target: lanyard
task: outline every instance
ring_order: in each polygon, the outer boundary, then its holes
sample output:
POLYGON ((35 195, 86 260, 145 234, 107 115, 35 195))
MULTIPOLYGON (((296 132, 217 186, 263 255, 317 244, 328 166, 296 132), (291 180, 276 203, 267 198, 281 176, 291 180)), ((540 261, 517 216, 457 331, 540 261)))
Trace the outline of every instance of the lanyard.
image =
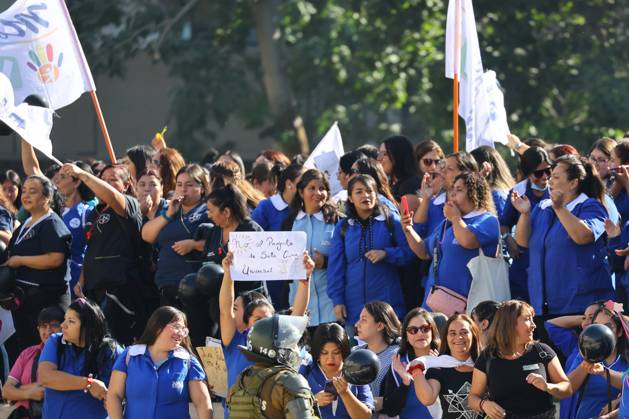
MULTIPOLYGON (((50 217, 52 213, 48 212, 45 216, 42 217, 38 220, 28 227, 28 229, 24 228, 19 233, 15 242, 15 244, 17 244, 21 243, 31 230, 40 223, 44 221, 50 217)), ((25 221, 24 226, 26 227, 32 219, 32 217, 30 217, 25 221)))

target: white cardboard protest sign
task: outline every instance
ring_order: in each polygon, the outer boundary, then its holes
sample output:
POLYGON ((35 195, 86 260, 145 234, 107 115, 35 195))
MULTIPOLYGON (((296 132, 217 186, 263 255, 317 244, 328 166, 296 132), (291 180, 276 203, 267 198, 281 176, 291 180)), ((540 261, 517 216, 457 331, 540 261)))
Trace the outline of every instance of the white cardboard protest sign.
POLYGON ((231 232, 229 238, 229 248, 235 257, 230 270, 233 281, 257 281, 305 279, 306 273, 303 264, 303 253, 306 248, 306 232, 231 232))

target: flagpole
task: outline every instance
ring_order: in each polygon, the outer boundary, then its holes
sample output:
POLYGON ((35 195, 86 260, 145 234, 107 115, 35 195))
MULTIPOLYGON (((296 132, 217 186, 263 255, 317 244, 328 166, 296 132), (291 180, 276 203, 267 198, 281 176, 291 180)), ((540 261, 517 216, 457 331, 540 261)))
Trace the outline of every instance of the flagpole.
POLYGON ((115 164, 117 163, 114 151, 112 146, 107 127, 105 122, 97 95, 95 89, 89 92, 91 97, 94 108, 96 112, 100 127, 105 140, 106 145, 109 156, 112 163, 115 164))
POLYGON ((455 153, 459 151, 459 117, 458 113, 459 107, 459 82, 461 39, 461 0, 456 0, 455 11, 455 28, 454 51, 454 68, 453 91, 453 150, 455 153))

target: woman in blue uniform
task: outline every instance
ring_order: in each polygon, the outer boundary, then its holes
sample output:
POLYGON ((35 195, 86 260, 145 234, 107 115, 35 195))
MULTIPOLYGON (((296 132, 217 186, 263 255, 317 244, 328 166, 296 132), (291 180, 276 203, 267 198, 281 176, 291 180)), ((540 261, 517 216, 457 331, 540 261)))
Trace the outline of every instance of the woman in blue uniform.
POLYGON ((549 198, 548 186, 551 170, 551 163, 548 155, 544 149, 537 147, 530 147, 523 153, 520 160, 519 169, 525 178, 515 185, 509 193, 503 211, 499 216, 501 225, 504 233, 503 239, 506 244, 513 261, 509 270, 509 277, 511 294, 513 299, 522 299, 528 301, 529 296, 528 291, 527 271, 529 264, 529 257, 528 250, 518 247, 510 232, 518 221, 519 213, 513 206, 511 198, 514 191, 519 195, 526 195, 533 209, 541 200, 549 198))
MULTIPOLYGON (((283 231, 283 225, 290 213, 289 205, 292 201, 296 194, 297 188, 297 184, 303 172, 303 166, 297 163, 293 163, 285 168, 279 165, 275 165, 273 169, 274 176, 277 180, 277 185, 278 193, 260 202, 256 208, 251 212, 251 218, 265 231, 283 231)), ((267 290, 273 303, 278 310, 282 310, 288 308, 288 302, 286 289, 284 281, 272 281, 267 284, 267 290)))
POLYGON ((398 353, 392 358, 392 364, 386 373, 382 384, 383 406, 380 413, 392 417, 397 416, 401 419, 429 419, 433 417, 429 408, 420 402, 413 388, 411 375, 406 370, 406 366, 414 359, 421 356, 437 356, 441 341, 437 327, 431 315, 426 310, 419 308, 414 308, 405 317, 402 324, 402 334, 398 353))
POLYGON ((376 182, 378 190, 378 199, 393 213, 399 214, 398 204, 393 195, 385 172, 380 163, 375 159, 363 157, 353 163, 351 170, 352 170, 352 174, 350 178, 358 174, 368 175, 373 177, 376 182))
POLYGON ((176 177, 175 193, 165 213, 144 224, 142 231, 142 237, 145 242, 158 244, 159 252, 155 281, 160 293, 160 305, 178 306, 177 291, 180 280, 188 273, 196 272, 201 267, 201 253, 202 247, 193 240, 198 227, 209 220, 207 207, 204 198, 209 182, 207 176, 201 167, 196 164, 190 164, 180 169, 176 177))
POLYGON ((369 385, 350 385, 342 375, 343 362, 350 353, 350 346, 348 336, 342 327, 335 323, 321 324, 314 333, 311 352, 313 359, 312 363, 303 367, 300 372, 307 380, 311 390, 317 400, 321 413, 322 419, 336 418, 349 419, 366 419, 370 418, 374 409, 374 402, 369 385))
MULTIPOLYGON (((481 248, 486 256, 495 256, 499 239, 499 226, 488 185, 479 173, 466 172, 457 176, 449 195, 449 200, 444 206, 445 220, 425 242, 413 229, 410 215, 403 218, 407 240, 412 250, 423 260, 437 257, 432 267, 433 271, 434 284, 455 292, 464 297, 468 295, 472 280, 472 276, 467 266, 468 262, 479 254, 481 248)), ((430 293, 435 292, 432 283, 430 293)))
POLYGON ((625 142, 619 142, 614 148, 611 154, 611 167, 614 168, 614 174, 611 176, 615 179, 611 184, 609 190, 610 194, 613 198, 615 204, 623 220, 629 220, 629 172, 626 167, 621 167, 629 164, 629 143, 625 142))
MULTIPOLYGON (((291 214, 286 222, 292 223, 290 227, 292 231, 304 231, 307 235, 306 249, 313 257, 315 267, 310 282, 310 301, 308 306, 309 318, 309 327, 313 328, 322 323, 332 322, 335 320, 332 302, 327 293, 327 269, 333 232, 339 216, 335 206, 331 200, 330 188, 326 175, 316 169, 310 169, 303 174, 297 186, 297 193, 291 203, 291 214)), ((299 286, 299 281, 293 281, 290 285, 289 301, 294 302, 299 286)))
POLYGON ((348 329, 352 332, 353 326, 359 319, 360 312, 366 303, 373 300, 387 301, 395 310, 399 317, 404 311, 404 304, 398 271, 398 267, 406 265, 412 258, 412 254, 406 243, 399 219, 395 214, 391 214, 378 200, 376 181, 369 175, 358 175, 350 181, 348 188, 348 218, 342 220, 336 225, 333 236, 328 267, 328 279, 327 291, 333 303, 336 320, 345 322, 348 329))
POLYGON ((552 189, 551 198, 543 201, 533 209, 529 198, 513 192, 512 205, 521 213, 516 229, 516 240, 518 245, 530 249, 529 288, 531 303, 535 310, 543 316, 548 315, 574 314, 581 312, 593 301, 613 298, 614 294, 606 254, 604 222, 608 215, 603 203, 604 185, 594 172, 591 164, 571 155, 559 157, 552 172, 550 183, 552 189))
POLYGON ((189 409, 189 402, 193 402, 198 418, 207 419, 212 418, 212 404, 205 380, 206 376, 202 366, 193 353, 190 341, 188 337, 187 320, 184 313, 169 305, 159 308, 152 314, 142 335, 137 343, 127 348, 118 356, 114 365, 106 401, 107 410, 111 419, 152 417, 150 418, 190 418, 189 409), (127 402, 123 410, 123 401, 127 402))
POLYGON ((38 175, 32 175, 25 180, 21 197, 23 208, 30 213, 30 217, 15 231, 9 243, 9 257, 5 265, 14 270, 17 284, 23 289, 24 295, 18 307, 13 312, 16 333, 6 343, 10 358, 14 360, 23 349, 39 342, 39 337, 35 329, 38 313, 45 307, 55 305, 65 310, 70 302, 70 297, 66 276, 71 235, 61 218, 49 208, 53 195, 53 184, 48 178, 38 175))
POLYGON ((98 419, 108 417, 103 403, 107 395, 107 389, 113 365, 116 358, 122 351, 118 344, 107 335, 107 326, 104 314, 97 305, 83 298, 78 298, 69 307, 65 314, 65 319, 62 325, 62 333, 52 334, 45 344, 39 360, 38 380, 46 389, 44 398, 43 417, 53 419, 77 418, 98 419))

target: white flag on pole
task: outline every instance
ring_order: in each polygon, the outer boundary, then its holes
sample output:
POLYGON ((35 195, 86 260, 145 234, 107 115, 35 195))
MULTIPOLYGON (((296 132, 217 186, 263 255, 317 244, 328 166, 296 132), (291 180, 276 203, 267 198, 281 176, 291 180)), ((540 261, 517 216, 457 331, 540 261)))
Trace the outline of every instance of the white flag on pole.
POLYGON ((27 96, 35 94, 45 99, 53 110, 59 109, 75 101, 83 92, 95 90, 93 79, 67 9, 64 0, 18 0, 8 9, 0 14, 0 72, 5 74, 10 80, 14 90, 16 103, 21 103, 27 96))
POLYGON ((15 107, 13 90, 9 78, 0 72, 0 120, 3 122, 27 142, 53 160, 58 161, 52 154, 52 144, 50 138, 50 134, 53 124, 52 119, 53 111, 47 108, 29 105, 25 102, 15 107))
POLYGON ((484 74, 476 27, 472 0, 449 0, 446 28, 446 48, 445 77, 453 79, 455 73, 459 73, 459 115, 465 120, 466 132, 466 150, 470 151, 481 145, 492 145, 496 141, 504 143, 507 135, 501 136, 504 131, 508 132, 506 115, 502 93, 498 87, 494 71, 484 74), (455 15, 457 6, 461 7, 459 13, 461 25, 459 32, 461 38, 460 43, 461 47, 459 61, 455 55, 455 45, 456 31, 455 15))
POLYGON ((336 121, 333 124, 310 155, 303 165, 308 168, 316 168, 326 173, 330 182, 331 194, 335 195, 343 189, 338 180, 336 175, 339 167, 340 158, 344 153, 344 149, 341 134, 336 121))

